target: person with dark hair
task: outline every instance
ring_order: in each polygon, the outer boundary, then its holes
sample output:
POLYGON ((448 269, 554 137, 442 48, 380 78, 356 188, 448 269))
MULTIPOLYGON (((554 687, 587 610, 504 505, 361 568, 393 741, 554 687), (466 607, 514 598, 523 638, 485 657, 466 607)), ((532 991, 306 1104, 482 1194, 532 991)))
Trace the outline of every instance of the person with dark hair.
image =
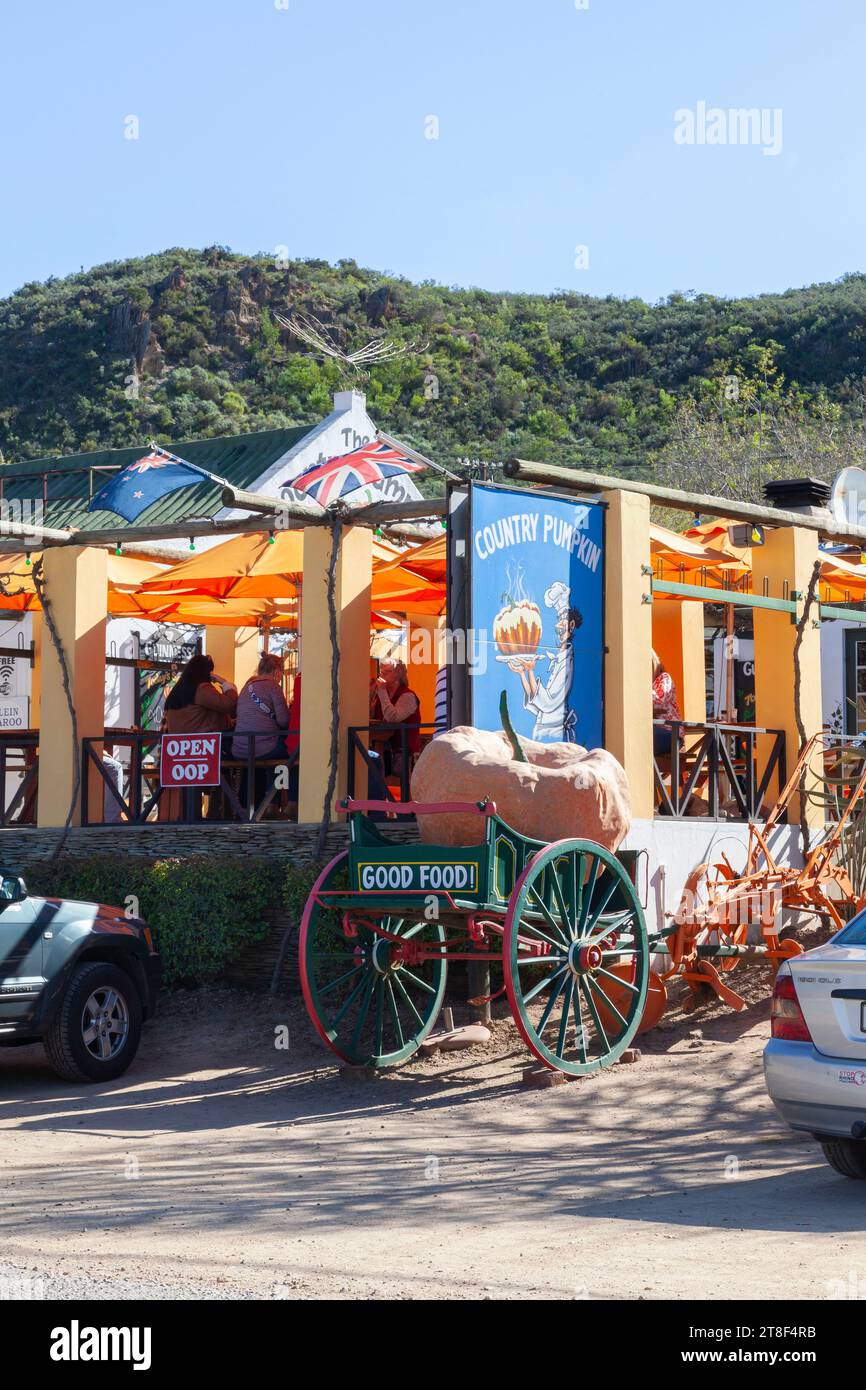
MULTIPOLYGON (((233 683, 215 674, 212 656, 197 654, 187 663, 165 701, 162 731, 173 734, 191 734, 226 731, 232 727, 238 699, 237 689, 233 683)), ((163 790, 159 805, 159 819, 174 820, 180 818, 182 806, 182 794, 180 790, 163 790)))

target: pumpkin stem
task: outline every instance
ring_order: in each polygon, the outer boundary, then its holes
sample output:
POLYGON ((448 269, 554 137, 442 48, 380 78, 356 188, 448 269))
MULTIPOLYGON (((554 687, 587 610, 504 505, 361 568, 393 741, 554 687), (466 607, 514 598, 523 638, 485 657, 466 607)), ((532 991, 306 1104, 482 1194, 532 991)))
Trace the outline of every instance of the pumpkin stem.
POLYGON ((515 761, 527 763, 527 758, 521 746, 517 735, 512 725, 508 709, 507 692, 503 689, 500 696, 500 717, 503 729, 510 743, 515 761))

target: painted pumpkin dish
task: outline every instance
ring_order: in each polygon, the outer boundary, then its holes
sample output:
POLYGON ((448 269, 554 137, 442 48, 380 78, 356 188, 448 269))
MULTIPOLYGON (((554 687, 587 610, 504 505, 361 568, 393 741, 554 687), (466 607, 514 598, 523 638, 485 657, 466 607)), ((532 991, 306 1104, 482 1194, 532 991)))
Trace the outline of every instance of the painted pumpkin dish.
POLYGON ((493 623, 493 634, 496 645, 501 654, 507 657, 529 655, 535 655, 542 635, 542 620, 538 604, 526 600, 510 603, 503 607, 496 616, 493 623))

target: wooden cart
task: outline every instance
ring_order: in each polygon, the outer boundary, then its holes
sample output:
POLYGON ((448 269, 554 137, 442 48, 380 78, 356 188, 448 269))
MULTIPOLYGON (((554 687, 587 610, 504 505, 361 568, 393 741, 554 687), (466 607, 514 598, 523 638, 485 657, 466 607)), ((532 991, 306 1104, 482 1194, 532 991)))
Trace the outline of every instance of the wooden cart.
POLYGON ((614 1064, 630 1044, 645 1014, 651 946, 634 881, 636 853, 614 854, 594 842, 569 838, 546 845, 518 834, 497 815, 494 803, 405 804, 400 811, 420 816, 469 811, 484 819, 481 842, 457 848, 390 839, 369 815, 394 813, 394 802, 342 802, 349 819, 350 846, 325 868, 312 890, 304 911, 300 936, 300 972, 306 1006, 318 1034, 337 1055, 350 1064, 387 1068, 411 1057, 434 1026, 442 1006, 449 961, 500 961, 512 1017, 529 1049, 545 1066, 579 1076, 614 1064))

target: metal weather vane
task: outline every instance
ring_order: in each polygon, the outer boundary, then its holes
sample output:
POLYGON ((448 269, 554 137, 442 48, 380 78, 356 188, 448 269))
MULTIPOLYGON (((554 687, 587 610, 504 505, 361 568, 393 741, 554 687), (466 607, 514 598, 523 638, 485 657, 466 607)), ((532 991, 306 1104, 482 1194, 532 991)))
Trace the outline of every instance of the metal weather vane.
POLYGON ((314 316, 294 312, 287 317, 278 313, 274 316, 278 323, 319 353, 336 361, 342 369, 349 368, 357 372, 379 363, 424 350, 426 344, 416 346, 415 342, 399 343, 380 335, 372 339, 356 351, 348 353, 340 347, 331 331, 314 316))

